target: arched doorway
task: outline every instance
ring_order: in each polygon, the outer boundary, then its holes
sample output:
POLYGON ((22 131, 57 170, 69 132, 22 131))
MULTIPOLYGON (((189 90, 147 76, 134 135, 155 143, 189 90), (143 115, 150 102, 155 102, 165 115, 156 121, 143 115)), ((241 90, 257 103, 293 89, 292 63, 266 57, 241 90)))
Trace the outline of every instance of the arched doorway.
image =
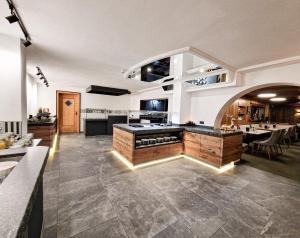
MULTIPOLYGON (((268 84, 255 85, 257 86, 250 87, 241 91, 237 93, 224 103, 220 110, 219 111, 216 117, 214 125, 215 128, 220 128, 222 124, 222 120, 227 110, 235 101, 252 92, 264 89, 267 89, 272 87, 276 87, 280 86, 281 87, 285 87, 292 86, 300 88, 300 84, 290 83, 266 83, 268 84)), ((300 102, 299 105, 300 107, 300 102)))
POLYGON ((300 134, 300 86, 293 84, 281 84, 276 83, 272 84, 266 84, 249 88, 238 93, 225 103, 219 112, 216 122, 216 126, 220 127, 224 118, 224 114, 227 115, 231 114, 230 120, 231 124, 238 125, 243 133, 243 142, 246 149, 242 156, 241 162, 255 168, 266 171, 298 181, 300 181, 300 176, 299 172, 300 168, 300 144, 299 140, 300 134), (285 133, 282 138, 280 133, 285 133))

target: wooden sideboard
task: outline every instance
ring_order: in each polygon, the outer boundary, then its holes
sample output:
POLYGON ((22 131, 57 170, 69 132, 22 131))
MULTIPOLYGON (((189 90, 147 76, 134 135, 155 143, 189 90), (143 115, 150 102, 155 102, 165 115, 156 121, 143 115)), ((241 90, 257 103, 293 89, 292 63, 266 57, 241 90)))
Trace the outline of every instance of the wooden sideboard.
POLYGON ((211 136, 190 132, 184 131, 184 153, 187 155, 199 160, 207 162, 217 167, 220 167, 229 163, 233 161, 237 161, 241 158, 242 150, 242 135, 236 135, 225 137, 217 137, 211 136))
POLYGON ((56 129, 56 123, 47 123, 49 124, 39 125, 28 125, 28 133, 33 133, 34 138, 37 139, 42 139, 40 145, 52 147, 54 138, 57 130, 56 129))

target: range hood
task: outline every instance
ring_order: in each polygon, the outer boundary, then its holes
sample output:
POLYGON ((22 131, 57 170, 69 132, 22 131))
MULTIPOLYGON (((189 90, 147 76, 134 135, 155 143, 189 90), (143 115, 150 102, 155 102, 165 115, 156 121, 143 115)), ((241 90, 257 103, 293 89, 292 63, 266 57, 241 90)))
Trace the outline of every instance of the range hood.
POLYGON ((86 90, 87 93, 97 94, 108 95, 114 96, 118 96, 126 94, 130 94, 132 93, 128 90, 124 89, 113 88, 100 86, 94 85, 90 85, 86 90))

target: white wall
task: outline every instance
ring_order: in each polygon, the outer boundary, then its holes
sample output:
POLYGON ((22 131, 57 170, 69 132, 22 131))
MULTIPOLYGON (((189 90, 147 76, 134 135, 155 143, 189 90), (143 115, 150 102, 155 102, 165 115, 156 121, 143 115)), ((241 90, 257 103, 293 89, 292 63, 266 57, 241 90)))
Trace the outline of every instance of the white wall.
MULTIPOLYGON (((37 99, 37 112, 39 108, 49 108, 52 116, 56 115, 56 90, 63 91, 77 92, 81 93, 81 109, 90 108, 104 109, 121 110, 129 110, 130 106, 130 95, 116 96, 112 96, 92 94, 86 93, 86 89, 80 88, 67 87, 63 85, 51 83, 51 78, 49 80, 50 87, 47 87, 43 84, 38 84, 37 99)), ((83 118, 86 116, 82 114, 81 117, 81 131, 83 131, 83 118)))
POLYGON ((0 98, 0 121, 22 121, 21 112, 21 85, 20 83, 21 71, 20 44, 18 39, 16 39, 2 35, 0 35, 0 98))
POLYGON ((200 120, 204 121, 205 125, 210 126, 219 127, 223 115, 228 105, 229 105, 236 99, 246 94, 251 91, 255 90, 259 88, 264 87, 279 85, 296 85, 300 86, 300 64, 293 64, 252 72, 244 73, 238 86, 226 88, 209 90, 205 91, 195 92, 191 94, 191 119, 198 124, 200 120))
POLYGON ((38 97, 38 85, 37 80, 30 75, 27 75, 27 116, 36 114, 38 110, 38 101, 37 103, 38 97))
POLYGON ((90 94, 85 92, 86 89, 80 88, 67 87, 63 85, 55 84, 54 85, 51 83, 51 79, 49 79, 50 83, 50 87, 47 87, 42 84, 38 84, 38 97, 37 108, 49 108, 52 115, 56 115, 56 90, 66 91, 77 92, 81 93, 81 109, 89 108, 110 109, 128 110, 130 106, 130 97, 126 95, 122 96, 108 96, 104 95, 90 94))

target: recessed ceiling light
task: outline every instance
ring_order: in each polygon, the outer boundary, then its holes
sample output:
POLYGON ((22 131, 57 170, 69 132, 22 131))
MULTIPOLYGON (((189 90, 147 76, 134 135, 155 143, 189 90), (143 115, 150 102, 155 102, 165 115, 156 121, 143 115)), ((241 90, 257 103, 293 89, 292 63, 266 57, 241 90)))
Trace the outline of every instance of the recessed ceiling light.
POLYGON ((152 68, 151 67, 147 67, 147 72, 151 72, 152 70, 152 68))
POLYGON ((276 97, 276 94, 274 93, 263 93, 256 95, 260 98, 269 98, 276 97))
POLYGON ((201 72, 199 73, 203 73, 205 71, 202 67, 199 71, 201 72))
POLYGON ((135 79, 138 80, 139 79, 139 75, 135 75, 135 79))
POLYGON ((280 97, 276 97, 278 98, 271 98, 270 100, 275 102, 279 102, 286 101, 286 98, 280 97))

